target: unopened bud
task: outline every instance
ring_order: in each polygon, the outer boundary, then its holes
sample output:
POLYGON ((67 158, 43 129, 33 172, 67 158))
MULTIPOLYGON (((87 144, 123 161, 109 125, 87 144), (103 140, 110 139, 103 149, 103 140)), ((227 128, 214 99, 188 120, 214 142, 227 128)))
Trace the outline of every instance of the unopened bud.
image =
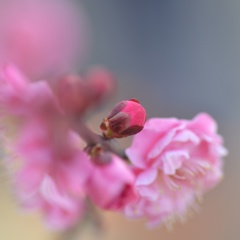
POLYGON ((113 77, 111 73, 105 69, 100 67, 89 70, 85 75, 81 76, 72 74, 70 75, 65 75, 60 78, 56 80, 53 87, 58 98, 61 106, 64 110, 66 112, 71 115, 80 116, 86 112, 89 108, 98 106, 102 101, 107 99, 114 91, 115 87, 115 82, 113 77))
POLYGON ((67 112, 73 114, 77 115, 81 115, 88 107, 91 103, 91 92, 88 86, 88 84, 84 79, 77 75, 66 75, 56 81, 56 85, 55 90, 62 108, 67 112))
POLYGON ((127 100, 119 102, 113 109, 110 113, 107 118, 105 118, 100 126, 104 136, 109 139, 112 138, 120 138, 125 137, 136 134, 142 130, 144 126, 146 119, 146 112, 143 106, 135 99, 130 99, 132 100, 127 100))
POLYGON ((96 105, 107 99, 111 96, 112 96, 116 89, 116 85, 115 78, 111 72, 106 69, 102 67, 94 67, 87 73, 86 78, 93 93, 93 100, 95 104, 96 105))
POLYGON ((112 154, 110 152, 106 151, 104 151, 104 146, 101 145, 101 144, 97 144, 93 146, 88 146, 85 150, 88 154, 93 163, 97 165, 103 165, 110 164, 112 160, 112 154))

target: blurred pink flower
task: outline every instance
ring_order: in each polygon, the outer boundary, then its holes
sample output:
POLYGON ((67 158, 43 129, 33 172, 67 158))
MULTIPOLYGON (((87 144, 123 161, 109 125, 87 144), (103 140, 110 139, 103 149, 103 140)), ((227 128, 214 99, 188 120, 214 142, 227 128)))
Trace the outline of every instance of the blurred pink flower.
POLYGON ((57 76, 69 71, 76 70, 79 66, 79 61, 83 59, 85 54, 87 42, 87 31, 85 15, 78 5, 72 1, 56 0, 1 0, 0 19, 0 61, 9 61, 13 62, 32 80, 39 80, 45 78, 57 76))
MULTIPOLYGON (((64 229, 70 227, 80 218, 84 211, 84 200, 86 193, 86 184, 91 171, 91 166, 89 162, 88 157, 80 148, 81 140, 77 134, 71 130, 69 122, 64 117, 62 109, 59 107, 58 102, 47 82, 43 81, 31 82, 13 65, 9 64, 5 64, 0 70, 0 94, 1 118, 15 118, 16 122, 14 137, 11 144, 14 154, 19 160, 20 166, 13 177, 15 180, 17 195, 23 206, 32 209, 39 209, 43 214, 49 226, 56 229, 64 229)), ((7 121, 0 122, 5 130, 7 121)))
POLYGON ((104 69, 94 70, 96 69, 90 70, 88 76, 72 75, 63 75, 51 82, 44 81, 44 80, 32 82, 14 65, 9 63, 0 65, 0 104, 1 110, 6 114, 14 115, 19 117, 23 117, 29 115, 43 114, 52 116, 57 115, 55 119, 61 117, 65 114, 80 117, 90 108, 99 104, 111 94, 113 90, 114 81, 109 71, 104 69))
POLYGON ((7 115, 18 117, 24 117, 37 114, 39 117, 39 114, 56 113, 60 114, 61 110, 58 105, 57 101, 52 91, 47 82, 44 81, 32 82, 14 65, 9 63, 5 63, 0 66, 0 99, 1 113, 7 115))
POLYGON ((66 113, 71 115, 80 116, 92 107, 97 106, 110 97, 115 89, 115 85, 114 78, 110 72, 102 67, 95 67, 91 69, 84 75, 68 74, 64 75, 58 78, 51 82, 51 84, 60 104, 62 108, 66 113))
MULTIPOLYGON (((191 121, 185 120, 153 118, 147 121, 143 130, 134 137, 132 144, 125 152, 134 166, 137 176, 135 183, 136 188, 142 198, 147 200, 140 200, 147 206, 151 203, 155 205, 164 199, 169 199, 170 202, 181 201, 181 195, 184 196, 184 192, 190 192, 190 195, 197 195, 203 193, 218 184, 222 177, 222 157, 226 155, 226 151, 222 144, 222 139, 217 133, 216 122, 208 115, 203 113, 198 115, 191 121), (172 193, 176 191, 180 194, 172 193)), ((189 201, 183 201, 181 205, 185 204, 184 209, 188 207, 189 201)), ((164 212, 164 207, 159 206, 164 212)))
POLYGON ((104 209, 113 210, 118 210, 122 209, 125 205, 137 200, 137 196, 133 190, 134 175, 128 165, 122 159, 115 155, 111 154, 111 155, 107 157, 111 157, 110 162, 106 160, 106 164, 94 164, 91 176, 87 186, 88 194, 91 200, 98 206, 104 209))
POLYGON ((22 205, 29 209, 39 209, 43 214, 49 227, 56 229, 65 229, 75 224, 81 217, 84 212, 84 199, 86 192, 86 184, 91 172, 91 167, 87 155, 79 149, 79 145, 80 139, 74 133, 66 129, 57 128, 47 124, 50 122, 45 122, 39 119, 30 121, 26 126, 22 127, 18 138, 15 144, 15 153, 21 164, 20 168, 16 174, 15 180, 17 195, 22 205))
POLYGON ((48 228, 55 230, 62 230, 67 229, 74 226, 78 222, 79 222, 85 213, 85 199, 82 197, 76 197, 70 196, 64 192, 66 189, 60 189, 56 186, 56 182, 49 176, 45 175, 38 189, 34 189, 39 192, 35 196, 31 196, 32 198, 36 197, 38 202, 32 207, 37 207, 35 208, 40 209, 45 221, 48 228))

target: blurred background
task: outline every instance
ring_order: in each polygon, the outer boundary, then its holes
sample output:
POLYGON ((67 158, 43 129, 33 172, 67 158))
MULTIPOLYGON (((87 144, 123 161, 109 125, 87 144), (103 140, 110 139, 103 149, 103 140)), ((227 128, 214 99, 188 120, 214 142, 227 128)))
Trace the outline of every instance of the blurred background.
MULTIPOLYGON (((176 223, 173 230, 169 231, 164 227, 151 230, 145 229, 143 221, 129 221, 119 214, 111 213, 103 213, 105 232, 102 237, 91 234, 91 229, 85 230, 84 240, 93 239, 120 240, 124 239, 153 240, 157 239, 208 240, 240 240, 240 192, 239 188, 240 180, 240 123, 240 110, 237 106, 240 100, 240 1, 236 0, 153 0, 149 1, 143 0, 81 0, 80 2, 87 14, 91 34, 90 41, 90 54, 82 67, 97 64, 104 65, 114 72, 118 79, 118 93, 109 106, 121 99, 137 98, 147 110, 148 117, 165 117, 192 118, 199 112, 208 112, 219 122, 219 132, 225 137, 225 144, 230 153, 225 161, 225 177, 221 184, 205 196, 200 213, 193 216, 184 224, 176 223)), ((22 214, 15 203, 8 186, 8 179, 3 171, 0 186, 0 240, 42 240, 61 239, 58 234, 51 233, 45 230, 38 216, 22 214)), ((92 124, 99 123, 105 112, 100 112, 97 119, 92 119, 92 124)), ((122 144, 128 145, 129 141, 122 144)))

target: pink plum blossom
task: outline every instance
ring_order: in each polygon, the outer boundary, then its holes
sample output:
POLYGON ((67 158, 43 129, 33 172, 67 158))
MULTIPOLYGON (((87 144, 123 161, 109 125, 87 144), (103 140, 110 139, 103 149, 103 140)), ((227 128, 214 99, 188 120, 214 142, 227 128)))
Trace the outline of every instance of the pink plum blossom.
POLYGON ((133 185, 135 178, 133 173, 127 164, 119 157, 115 155, 111 154, 110 159, 110 163, 109 161, 105 164, 94 164, 93 167, 92 174, 88 183, 87 190, 88 188, 88 194, 91 200, 98 206, 104 209, 113 210, 121 210, 125 205, 130 203, 136 201, 137 196, 133 189, 133 185))
MULTIPOLYGON (((191 199, 199 194, 201 194, 218 184, 223 175, 222 170, 223 163, 221 158, 226 155, 226 149, 222 146, 223 142, 222 137, 217 134, 217 127, 215 121, 208 115, 204 113, 198 115, 191 121, 172 118, 168 119, 154 118, 147 121, 143 130, 133 138, 132 145, 125 151, 135 169, 137 177, 135 182, 135 186, 142 199, 138 204, 141 213, 145 212, 151 223, 152 217, 161 219, 162 214, 165 210, 164 205, 158 207, 163 210, 159 212, 159 216, 152 214, 147 210, 143 210, 145 205, 147 209, 151 204, 155 205, 159 202, 169 200, 169 204, 177 205, 178 200, 181 201, 181 209, 187 209, 190 204, 189 197, 186 202, 181 198, 186 192, 190 192, 191 199)), ((167 214, 166 218, 174 213, 174 208, 170 208, 173 209, 167 214)))
POLYGON ((49 227, 56 229, 65 229, 75 224, 84 212, 84 200, 86 193, 86 184, 90 175, 91 169, 87 155, 78 148, 79 140, 76 134, 65 129, 57 135, 52 131, 57 130, 45 122, 40 120, 32 121, 22 128, 15 146, 15 152, 21 164, 20 168, 16 174, 15 181, 17 194, 22 205, 29 209, 37 209, 41 211, 49 227))
MULTIPOLYGON (((14 176, 16 187, 17 195, 22 205, 31 209, 37 209, 41 211, 49 226, 55 229, 62 229, 70 227, 82 216, 84 208, 84 200, 86 193, 86 185, 91 169, 87 154, 80 150, 81 140, 77 134, 71 130, 69 123, 65 118, 56 98, 47 82, 43 81, 31 82, 13 65, 7 64, 1 68, 1 75, 0 79, 1 91, 0 101, 2 113, 2 119, 7 118, 15 118, 17 125, 12 144, 12 151, 17 158, 20 166, 14 176)), ((1 121, 3 129, 5 130, 7 122, 1 121)))

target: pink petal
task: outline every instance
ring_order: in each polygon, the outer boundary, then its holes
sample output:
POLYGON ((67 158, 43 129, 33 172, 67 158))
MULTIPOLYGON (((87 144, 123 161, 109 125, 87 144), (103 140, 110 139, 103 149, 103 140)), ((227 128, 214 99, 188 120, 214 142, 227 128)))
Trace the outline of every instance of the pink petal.
POLYGON ((199 144, 200 142, 200 138, 192 131, 186 129, 186 130, 181 131, 177 134, 176 135, 173 140, 173 141, 180 142, 186 142, 190 141, 194 143, 195 144, 199 144))
POLYGON ((163 169, 164 173, 168 175, 172 175, 175 174, 176 170, 180 168, 184 159, 189 159, 190 156, 189 155, 187 151, 181 150, 177 150, 175 151, 167 151, 166 154, 164 154, 162 158, 163 164, 163 169))
POLYGON ((189 128, 194 131, 202 131, 203 133, 210 134, 215 133, 217 130, 217 124, 213 118, 209 115, 206 113, 200 113, 188 124, 189 128))
POLYGON ((156 142, 156 144, 152 146, 152 148, 147 157, 151 159, 154 158, 155 158, 160 155, 165 148, 172 142, 175 135, 176 135, 177 131, 181 130, 185 127, 183 124, 172 129, 156 142))
POLYGON ((135 183, 136 186, 147 185, 151 184, 156 179, 158 172, 156 169, 149 169, 144 171, 138 175, 135 183))

